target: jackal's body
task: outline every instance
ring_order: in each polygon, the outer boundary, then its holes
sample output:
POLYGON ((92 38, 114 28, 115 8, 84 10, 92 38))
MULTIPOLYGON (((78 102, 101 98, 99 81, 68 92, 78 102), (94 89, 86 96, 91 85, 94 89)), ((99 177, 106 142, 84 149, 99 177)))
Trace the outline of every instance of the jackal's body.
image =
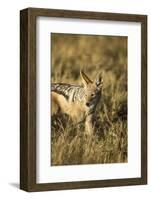
MULTIPOLYGON (((96 108, 100 100, 101 96, 101 89, 93 83, 88 79, 89 83, 88 82, 84 85, 82 86, 63 83, 52 83, 51 88, 51 93, 52 101, 57 104, 59 108, 62 112, 66 113, 71 117, 73 121, 78 122, 84 119, 85 119, 86 133, 90 135, 93 131, 93 124, 96 108)), ((88 77, 85 78, 86 75, 83 72, 82 76, 84 80, 88 77)))
POLYGON ((59 94, 64 96, 65 97, 67 101, 72 102, 78 101, 82 101, 84 96, 84 87, 83 87, 79 85, 74 85, 63 83, 52 83, 51 90, 53 92, 55 92, 59 94))
POLYGON ((81 120, 85 117, 87 113, 87 109, 85 105, 84 104, 84 88, 81 86, 77 85, 73 85, 62 83, 53 83, 51 88, 52 94, 52 98, 53 102, 57 104, 62 111, 63 112, 68 114, 72 119, 72 120, 77 122, 81 120))

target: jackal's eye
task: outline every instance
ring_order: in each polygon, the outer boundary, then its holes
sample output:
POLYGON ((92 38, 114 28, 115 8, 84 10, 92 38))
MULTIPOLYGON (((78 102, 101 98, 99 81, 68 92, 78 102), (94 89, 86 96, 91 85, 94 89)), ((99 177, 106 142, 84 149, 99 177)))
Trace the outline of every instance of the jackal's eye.
POLYGON ((96 94, 92 93, 91 96, 94 97, 95 95, 96 94))

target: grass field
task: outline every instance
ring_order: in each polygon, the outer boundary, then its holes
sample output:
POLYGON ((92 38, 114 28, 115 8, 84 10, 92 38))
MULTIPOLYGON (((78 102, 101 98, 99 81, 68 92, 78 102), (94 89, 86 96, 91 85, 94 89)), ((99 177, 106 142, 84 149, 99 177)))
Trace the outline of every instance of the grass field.
POLYGON ((122 163, 127 162, 127 141, 128 137, 127 132, 127 37, 96 36, 63 34, 57 34, 53 33, 51 36, 51 54, 52 76, 51 78, 52 82, 59 82, 75 84, 81 84, 80 69, 83 69, 93 80, 99 72, 103 70, 103 80, 104 78, 101 106, 97 116, 95 134, 89 137, 83 134, 85 125, 75 126, 66 114, 62 113, 61 115, 56 114, 56 108, 52 103, 51 124, 51 165, 66 165, 85 164, 108 163, 122 163))

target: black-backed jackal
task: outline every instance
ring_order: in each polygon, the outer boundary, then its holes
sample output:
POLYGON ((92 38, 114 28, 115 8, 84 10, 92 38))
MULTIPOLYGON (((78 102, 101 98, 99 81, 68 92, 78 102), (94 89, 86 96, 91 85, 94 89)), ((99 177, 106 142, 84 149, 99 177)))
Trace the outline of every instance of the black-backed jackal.
POLYGON ((63 83, 52 83, 51 88, 51 96, 52 102, 56 103, 60 110, 64 113, 68 114, 71 118, 71 119, 77 123, 81 120, 81 119, 85 121, 85 133, 91 135, 89 134, 93 134, 95 115, 96 115, 97 107, 100 103, 102 90, 103 81, 101 73, 94 82, 90 79, 88 77, 83 71, 79 71, 82 79, 83 84, 82 86, 63 83))

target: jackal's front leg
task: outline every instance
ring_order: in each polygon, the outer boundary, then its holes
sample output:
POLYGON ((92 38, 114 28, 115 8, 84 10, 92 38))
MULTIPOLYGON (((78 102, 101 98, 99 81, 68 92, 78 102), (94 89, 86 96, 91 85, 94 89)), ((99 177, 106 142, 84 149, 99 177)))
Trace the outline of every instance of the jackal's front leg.
POLYGON ((89 115, 86 117, 85 126, 85 134, 88 135, 92 135, 94 131, 93 122, 93 115, 89 115))

